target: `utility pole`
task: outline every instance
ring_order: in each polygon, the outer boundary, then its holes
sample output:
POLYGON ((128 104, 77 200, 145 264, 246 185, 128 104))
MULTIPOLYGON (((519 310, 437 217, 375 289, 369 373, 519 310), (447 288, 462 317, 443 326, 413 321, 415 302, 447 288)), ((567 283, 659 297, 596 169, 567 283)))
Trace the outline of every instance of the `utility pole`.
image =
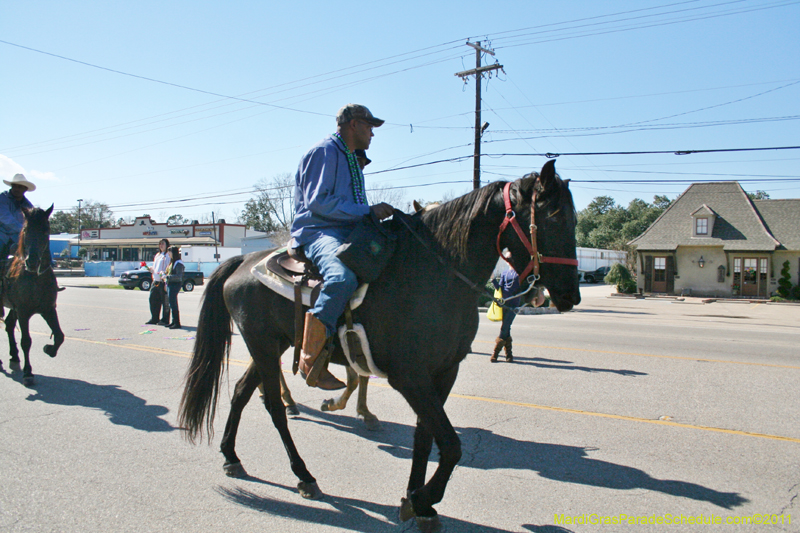
POLYGON ((476 75, 476 93, 475 126, 474 163, 473 180, 473 188, 476 189, 480 188, 480 140, 485 128, 482 124, 481 119, 481 81, 483 73, 504 68, 498 62, 493 65, 481 67, 481 53, 483 52, 495 56, 494 51, 481 47, 481 41, 474 43, 467 42, 466 45, 475 49, 476 53, 476 65, 475 69, 455 73, 454 75, 466 80, 468 76, 476 75))
POLYGON ((79 231, 78 239, 79 253, 81 246, 81 236, 82 232, 81 223, 81 203, 84 199, 79 199, 77 200, 78 204, 78 233, 79 231))

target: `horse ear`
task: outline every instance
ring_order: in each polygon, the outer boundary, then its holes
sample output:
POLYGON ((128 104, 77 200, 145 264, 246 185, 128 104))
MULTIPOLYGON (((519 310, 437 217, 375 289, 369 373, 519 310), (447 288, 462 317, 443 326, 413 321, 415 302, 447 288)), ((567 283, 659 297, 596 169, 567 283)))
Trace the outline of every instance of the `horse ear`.
POLYGON ((551 159, 546 162, 542 168, 540 177, 540 181, 544 189, 546 190, 550 189, 555 181, 556 177, 555 164, 555 160, 551 159))
POLYGON ((519 191, 522 197, 528 201, 530 201, 535 185, 536 181, 539 177, 538 173, 532 172, 520 179, 519 184, 519 191))
POLYGON ((50 208, 45 211, 46 214, 48 218, 49 218, 52 213, 54 208, 54 204, 51 204, 50 208))

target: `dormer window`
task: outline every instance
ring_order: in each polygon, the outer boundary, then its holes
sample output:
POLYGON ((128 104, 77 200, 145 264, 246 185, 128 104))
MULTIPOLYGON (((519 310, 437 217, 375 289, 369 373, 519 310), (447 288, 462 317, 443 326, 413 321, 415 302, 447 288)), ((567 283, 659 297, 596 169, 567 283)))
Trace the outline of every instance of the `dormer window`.
POLYGON ((704 204, 691 214, 692 220, 692 237, 697 238, 710 238, 713 232, 716 214, 708 205, 704 204))

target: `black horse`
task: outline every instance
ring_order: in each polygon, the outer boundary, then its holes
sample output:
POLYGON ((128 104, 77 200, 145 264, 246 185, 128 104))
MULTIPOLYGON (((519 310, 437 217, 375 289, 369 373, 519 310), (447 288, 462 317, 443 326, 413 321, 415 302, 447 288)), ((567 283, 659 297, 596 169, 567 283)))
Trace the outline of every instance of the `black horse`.
MULTIPOLYGON (((541 170, 512 183, 496 182, 414 217, 397 214, 395 224, 407 230, 399 237, 396 254, 388 267, 370 287, 363 304, 354 311, 354 319, 365 327, 376 365, 387 374, 389 384, 403 396, 418 416, 407 496, 401 500, 400 516, 403 521, 415 516, 421 529, 435 529, 439 521, 433 506, 442 500, 448 480, 461 456, 460 441, 443 408, 457 376, 460 363, 470 351, 479 323, 478 300, 497 262, 498 249, 510 249, 516 270, 540 276, 538 282, 549 290, 551 300, 560 311, 567 311, 580 302, 575 243, 576 214, 568 184, 555 173, 554 161, 548 161, 541 170), (440 452, 439 466, 426 484, 427 463, 434 439, 440 452)), ((323 497, 314 477, 308 471, 291 438, 280 393, 280 356, 294 340, 293 303, 263 286, 249 271, 266 255, 262 251, 226 260, 212 275, 205 290, 192 357, 179 410, 179 423, 192 443, 206 432, 210 439, 223 370, 230 347, 234 319, 263 381, 265 402, 290 459, 291 468, 300 481, 298 488, 305 499, 323 497)), ((233 437, 220 445, 228 467, 240 464, 234 449, 233 437)), ((232 401, 231 422, 238 424, 238 411, 247 400, 237 385, 232 401)), ((333 358, 345 358, 339 346, 333 358)))
POLYGON ((60 346, 64 341, 64 335, 60 327, 56 309, 56 304, 58 289, 55 275, 52 269, 52 260, 49 243, 50 228, 49 218, 53 210, 52 206, 46 210, 38 208, 22 209, 25 219, 14 258, 3 281, 3 304, 10 309, 5 321, 12 365, 19 365, 19 352, 15 338, 15 328, 18 321, 21 332, 20 342, 25 360, 23 371, 23 385, 30 386, 35 383, 30 362, 30 350, 32 342, 29 330, 29 320, 35 314, 40 314, 51 329, 54 344, 44 346, 43 351, 51 357, 55 357, 60 346))

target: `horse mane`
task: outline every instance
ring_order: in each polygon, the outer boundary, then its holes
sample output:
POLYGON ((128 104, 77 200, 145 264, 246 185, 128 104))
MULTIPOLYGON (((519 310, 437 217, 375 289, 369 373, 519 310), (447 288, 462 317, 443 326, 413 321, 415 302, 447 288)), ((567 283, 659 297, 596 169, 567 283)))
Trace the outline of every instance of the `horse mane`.
POLYGON ((460 263, 467 262, 467 246, 472 223, 478 216, 486 213, 493 198, 504 186, 506 182, 493 182, 487 185, 441 205, 436 208, 422 212, 422 220, 431 232, 434 238, 446 253, 450 254, 451 258, 460 263))
POLYGON ((16 279, 24 272, 25 254, 24 250, 26 238, 30 225, 48 221, 49 213, 39 207, 34 207, 28 211, 28 216, 26 216, 18 241, 17 247, 12 261, 8 271, 7 277, 16 279))
POLYGON ((17 279, 22 273, 24 269, 24 250, 27 222, 25 223, 20 233, 18 244, 11 263, 8 270, 7 277, 14 279, 17 279))

